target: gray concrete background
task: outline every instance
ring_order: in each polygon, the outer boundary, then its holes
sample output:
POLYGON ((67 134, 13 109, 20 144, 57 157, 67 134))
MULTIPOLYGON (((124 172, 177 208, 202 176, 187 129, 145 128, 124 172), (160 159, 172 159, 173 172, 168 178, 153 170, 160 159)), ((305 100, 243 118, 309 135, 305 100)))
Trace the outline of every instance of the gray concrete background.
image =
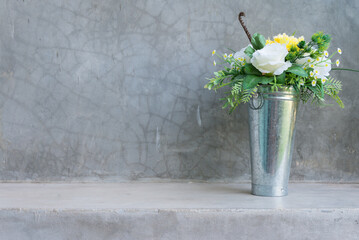
MULTIPOLYGON (((259 32, 268 37, 284 32, 290 34, 294 32, 309 39, 312 33, 321 30, 333 36, 331 51, 342 48, 343 52, 340 58, 343 67, 358 68, 359 44, 358 46, 359 1, 309 0, 304 1, 286 0, 195 1, 65 0, 54 1, 36 0, 0 0, 0 147, 0 179, 44 181, 61 180, 103 180, 116 181, 155 178, 243 181, 249 179, 249 152, 247 114, 245 104, 229 117, 217 101, 221 94, 207 91, 203 86, 216 68, 212 64, 211 50, 226 51, 226 47, 236 49, 247 45, 247 39, 237 20, 237 13, 242 10, 248 14, 245 20, 251 33, 259 32)), ((342 98, 347 108, 331 107, 319 109, 309 105, 300 106, 291 179, 300 181, 359 182, 359 177, 358 82, 358 75, 348 72, 335 72, 336 78, 343 81, 342 98)))

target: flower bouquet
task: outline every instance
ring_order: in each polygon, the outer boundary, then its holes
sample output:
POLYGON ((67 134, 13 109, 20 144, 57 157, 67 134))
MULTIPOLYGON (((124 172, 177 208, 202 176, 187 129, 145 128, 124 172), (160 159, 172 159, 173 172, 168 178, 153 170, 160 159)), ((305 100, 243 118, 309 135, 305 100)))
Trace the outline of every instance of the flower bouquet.
MULTIPOLYGON (((229 87, 230 91, 227 92, 226 97, 220 100, 224 100, 223 108, 230 107, 230 114, 241 103, 247 103, 257 92, 259 86, 268 85, 274 90, 285 87, 292 87, 298 94, 303 102, 311 101, 320 105, 323 105, 325 101, 324 96, 329 95, 338 103, 340 107, 344 107, 343 103, 338 95, 342 86, 341 82, 329 76, 333 64, 339 66, 341 60, 337 59, 334 64, 331 60, 336 53, 342 54, 342 50, 338 47, 337 51, 330 55, 327 50, 330 44, 331 38, 330 36, 321 32, 313 33, 310 41, 306 42, 303 36, 298 38, 293 35, 289 36, 284 33, 273 37, 273 40, 267 39, 261 34, 255 33, 251 39, 251 44, 237 52, 220 55, 214 49, 212 55, 218 56, 221 64, 225 64, 224 69, 213 73, 214 77, 210 79, 205 88, 216 90, 223 87, 229 87)), ((214 59, 213 65, 218 65, 214 59)))
MULTIPOLYGON (((341 82, 331 77, 329 73, 332 69, 356 71, 351 69, 331 68, 334 63, 338 68, 340 60, 331 61, 335 54, 342 54, 340 47, 332 55, 327 52, 332 36, 320 32, 314 33, 309 41, 305 41, 304 37, 295 37, 294 34, 290 36, 284 33, 273 37, 273 39, 267 39, 262 35, 256 32, 252 37, 241 19, 244 15, 243 11, 239 16, 239 20, 248 37, 250 44, 239 51, 221 55, 213 49, 212 55, 218 57, 220 63, 224 65, 223 69, 216 72, 205 86, 210 90, 216 90, 224 87, 228 89, 222 99, 224 101, 223 108, 230 107, 230 114, 239 104, 249 102, 249 114, 252 184, 252 194, 263 196, 282 196, 287 195, 287 191, 294 139, 296 115, 299 101, 315 103, 321 105, 325 104, 325 95, 328 95, 336 101, 341 108, 345 106, 338 95, 342 87, 341 82)), ((213 64, 217 65, 215 59, 213 64)))

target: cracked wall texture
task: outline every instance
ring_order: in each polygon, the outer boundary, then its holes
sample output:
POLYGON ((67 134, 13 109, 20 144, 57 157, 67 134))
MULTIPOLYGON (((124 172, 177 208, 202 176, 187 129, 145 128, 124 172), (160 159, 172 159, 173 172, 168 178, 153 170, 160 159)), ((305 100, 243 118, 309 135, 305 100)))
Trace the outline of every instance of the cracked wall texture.
MULTIPOLYGON (((244 0, 216 1, 106 0, 0 0, 0 81, 0 180, 41 181, 64 180, 99 180, 120 181, 156 178, 242 181, 249 179, 249 144, 247 106, 242 106, 230 116, 222 109, 218 99, 222 93, 210 92, 203 87, 211 73, 218 68, 212 65, 211 51, 216 48, 219 53, 229 48, 238 49, 247 45, 247 39, 237 20, 237 13, 242 10, 246 12, 245 22, 252 33, 259 32, 269 37, 282 32, 304 35, 307 39, 316 31, 320 30, 333 35, 331 52, 340 46, 343 52, 339 59, 344 67, 358 68, 359 44, 358 46, 359 1, 310 0, 300 1, 291 0, 259 1, 244 0)), ((308 104, 300 106, 297 122, 296 144, 293 159, 291 179, 303 181, 359 182, 359 135, 358 124, 359 114, 358 75, 348 72, 335 72, 335 77, 343 81, 342 97, 347 108, 329 107, 318 109, 308 104)))

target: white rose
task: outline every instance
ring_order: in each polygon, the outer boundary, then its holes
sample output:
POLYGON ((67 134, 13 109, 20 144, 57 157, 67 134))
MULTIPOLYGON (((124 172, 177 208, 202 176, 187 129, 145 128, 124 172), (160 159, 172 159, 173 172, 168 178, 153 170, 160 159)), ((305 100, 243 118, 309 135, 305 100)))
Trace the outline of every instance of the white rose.
POLYGON ((306 57, 302 58, 298 59, 297 58, 296 63, 303 66, 304 67, 306 67, 310 65, 314 62, 314 59, 313 59, 309 57, 306 57))
POLYGON ((318 75, 322 77, 325 76, 329 76, 329 73, 331 69, 331 60, 326 58, 327 57, 323 57, 318 60, 320 61, 315 61, 314 64, 315 64, 314 68, 314 72, 316 70, 318 71, 318 75))
POLYGON ((287 49, 285 44, 274 43, 272 44, 266 45, 265 47, 261 49, 254 52, 251 61, 251 62, 255 68, 256 67, 260 72, 265 73, 271 73, 275 75, 280 75, 292 65, 289 61, 285 62, 285 58, 288 53, 287 49))
POLYGON ((252 46, 250 43, 247 47, 243 48, 239 51, 235 53, 233 57, 237 60, 242 59, 246 61, 244 62, 248 62, 246 63, 250 62, 250 57, 244 53, 245 49, 250 46, 252 46))

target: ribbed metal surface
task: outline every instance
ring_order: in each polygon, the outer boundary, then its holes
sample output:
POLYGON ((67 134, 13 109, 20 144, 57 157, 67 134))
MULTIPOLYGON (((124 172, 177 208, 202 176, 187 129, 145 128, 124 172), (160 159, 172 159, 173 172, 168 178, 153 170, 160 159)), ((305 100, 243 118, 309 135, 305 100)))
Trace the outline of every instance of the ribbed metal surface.
POLYGON ((294 142, 296 114, 299 100, 294 89, 292 88, 279 89, 274 92, 270 90, 270 87, 261 87, 259 90, 259 96, 253 98, 249 108, 250 142, 251 152, 252 188, 252 194, 263 196, 284 196, 288 194, 287 186, 289 178, 292 155, 292 150, 294 142), (261 106, 257 109, 253 109, 253 106, 261 106))

